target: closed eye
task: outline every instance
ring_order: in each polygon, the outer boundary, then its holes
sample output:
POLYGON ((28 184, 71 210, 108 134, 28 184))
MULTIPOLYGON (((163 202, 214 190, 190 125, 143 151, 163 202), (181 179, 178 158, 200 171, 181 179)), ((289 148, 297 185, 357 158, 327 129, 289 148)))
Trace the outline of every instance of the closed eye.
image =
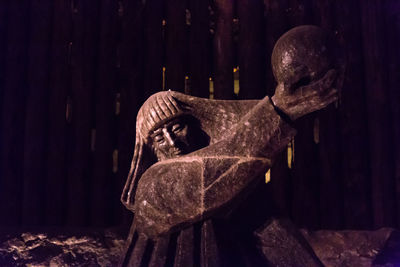
POLYGON ((180 132, 183 128, 181 124, 174 124, 172 127, 172 131, 176 133, 176 132, 180 132))
POLYGON ((160 143, 161 143, 165 140, 164 139, 162 135, 155 135, 157 136, 153 136, 155 137, 153 138, 155 142, 160 143))

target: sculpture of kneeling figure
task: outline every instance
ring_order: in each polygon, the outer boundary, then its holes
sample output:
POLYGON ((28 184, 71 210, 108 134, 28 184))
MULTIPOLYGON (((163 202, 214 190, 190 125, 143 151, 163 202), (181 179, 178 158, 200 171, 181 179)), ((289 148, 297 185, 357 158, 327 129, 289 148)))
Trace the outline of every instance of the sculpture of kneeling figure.
POLYGON ((246 243, 245 238, 237 244, 228 244, 227 238, 234 238, 235 231, 229 224, 229 216, 235 213, 237 207, 243 204, 263 180, 263 175, 272 165, 277 154, 284 149, 295 134, 291 122, 305 115, 325 107, 338 99, 338 90, 341 84, 342 67, 336 60, 335 50, 329 38, 320 28, 313 26, 301 26, 293 29, 279 39, 272 54, 272 64, 274 75, 278 83, 274 96, 256 100, 212 100, 195 97, 172 91, 163 91, 150 96, 140 109, 137 116, 135 149, 130 172, 121 199, 125 206, 135 214, 123 263, 124 266, 163 266, 167 265, 182 266, 198 265, 203 266, 252 266, 267 265, 269 261, 258 252, 256 247, 246 243))

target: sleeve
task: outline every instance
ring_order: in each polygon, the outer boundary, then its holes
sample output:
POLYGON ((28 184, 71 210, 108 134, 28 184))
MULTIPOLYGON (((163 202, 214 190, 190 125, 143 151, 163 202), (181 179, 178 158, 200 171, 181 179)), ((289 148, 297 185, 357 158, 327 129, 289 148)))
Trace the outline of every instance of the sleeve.
POLYGON ((249 157, 261 157, 273 160, 278 152, 285 148, 296 133, 295 129, 290 126, 290 124, 277 113, 268 96, 261 100, 234 126, 230 129, 218 129, 226 132, 225 137, 220 141, 190 154, 203 157, 215 155, 224 156, 249 157))
POLYGON ((197 160, 190 160, 192 161, 163 162, 159 164, 155 164, 146 171, 140 179, 136 193, 135 206, 135 219, 138 230, 151 237, 157 236, 165 233, 170 232, 174 229, 199 220, 202 216, 202 187, 201 182, 203 176, 201 162, 197 160))
POLYGON ((185 156, 157 163, 152 166, 144 173, 139 182, 136 194, 135 207, 135 219, 137 223, 138 230, 144 232, 149 236, 155 236, 170 232, 175 229, 179 229, 194 222, 213 216, 219 210, 229 204, 240 199, 240 196, 249 191, 257 178, 271 166, 271 161, 278 152, 287 145, 290 139, 294 136, 295 132, 275 111, 268 98, 260 101, 236 126, 229 130, 229 134, 219 142, 185 156))

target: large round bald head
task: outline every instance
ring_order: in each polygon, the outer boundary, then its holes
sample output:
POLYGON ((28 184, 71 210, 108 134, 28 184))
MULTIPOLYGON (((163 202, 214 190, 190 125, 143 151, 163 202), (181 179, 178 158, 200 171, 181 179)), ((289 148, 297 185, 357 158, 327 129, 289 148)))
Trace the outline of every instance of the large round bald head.
POLYGON ((278 83, 283 83, 292 85, 301 81, 306 84, 307 83, 320 78, 330 69, 335 67, 335 47, 333 39, 323 30, 316 26, 307 25, 295 27, 279 38, 273 50, 272 57, 272 67, 275 78, 278 83))

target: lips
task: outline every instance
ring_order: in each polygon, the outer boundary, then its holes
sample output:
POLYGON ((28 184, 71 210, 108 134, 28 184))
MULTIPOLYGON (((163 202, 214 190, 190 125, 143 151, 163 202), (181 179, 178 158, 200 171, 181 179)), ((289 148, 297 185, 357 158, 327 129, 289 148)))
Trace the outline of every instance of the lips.
POLYGON ((181 149, 177 147, 174 147, 174 148, 170 150, 170 154, 173 156, 180 156, 184 154, 184 151, 181 149))
POLYGON ((173 150, 172 153, 174 155, 179 156, 177 155, 181 155, 184 153, 179 149, 175 149, 177 150, 173 150))

